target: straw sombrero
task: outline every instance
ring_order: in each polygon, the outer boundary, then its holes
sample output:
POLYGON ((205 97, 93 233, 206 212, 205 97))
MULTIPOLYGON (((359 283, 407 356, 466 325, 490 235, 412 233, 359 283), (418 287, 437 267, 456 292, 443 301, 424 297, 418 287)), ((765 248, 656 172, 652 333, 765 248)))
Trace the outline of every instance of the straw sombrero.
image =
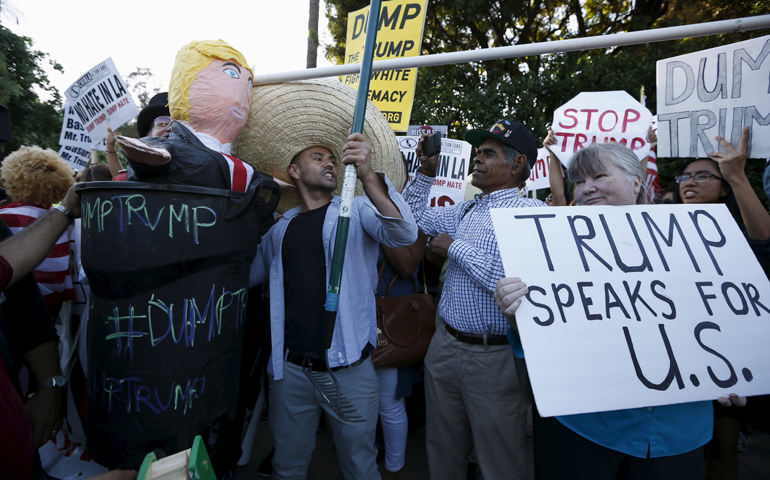
MULTIPOLYGON (((232 146, 233 153, 251 165, 256 169, 291 184, 286 168, 294 156, 311 146, 322 146, 330 150, 338 160, 337 188, 333 193, 340 194, 344 178, 344 169, 341 163, 343 146, 346 142, 348 130, 352 125, 356 91, 335 78, 302 81, 254 87, 248 121, 232 146)), ((368 100, 363 133, 372 141, 372 166, 375 171, 385 173, 396 188, 400 191, 406 179, 406 172, 396 137, 384 115, 368 100)), ((276 211, 282 213, 300 204, 296 189, 285 188, 276 211)), ((362 195, 362 186, 359 180, 356 186, 356 195, 362 195)))

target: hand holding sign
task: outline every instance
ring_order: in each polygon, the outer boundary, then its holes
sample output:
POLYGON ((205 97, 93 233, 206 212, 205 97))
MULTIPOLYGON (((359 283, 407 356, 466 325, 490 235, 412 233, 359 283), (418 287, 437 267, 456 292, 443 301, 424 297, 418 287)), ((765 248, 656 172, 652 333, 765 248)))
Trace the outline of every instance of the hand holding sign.
POLYGON ((518 330, 514 320, 515 314, 521 304, 523 298, 528 292, 526 283, 522 282, 520 278, 516 277, 506 277, 497 282, 494 297, 498 307, 506 317, 514 330, 518 330))
POLYGON ((731 184, 746 179, 745 172, 745 163, 750 134, 749 127, 744 126, 743 129, 738 149, 734 148, 729 142, 720 136, 714 137, 728 153, 716 152, 711 152, 707 155, 719 164, 719 168, 725 179, 731 184))

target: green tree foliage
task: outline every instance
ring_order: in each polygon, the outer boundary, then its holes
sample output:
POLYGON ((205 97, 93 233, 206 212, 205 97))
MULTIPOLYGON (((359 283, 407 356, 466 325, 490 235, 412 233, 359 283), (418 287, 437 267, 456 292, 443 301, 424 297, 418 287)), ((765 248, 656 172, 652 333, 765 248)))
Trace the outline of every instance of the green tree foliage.
POLYGON ((12 123, 12 142, 0 145, 0 160, 23 145, 36 145, 58 151, 58 143, 62 121, 62 100, 58 90, 51 84, 41 65, 47 61, 58 71, 63 72, 61 65, 49 59, 47 54, 33 49, 32 39, 16 35, 4 27, 0 25, 0 103, 9 109, 12 123), (38 93, 50 99, 42 101, 38 93))
MULTIPOLYGON (((537 138, 544 138, 555 109, 582 91, 624 90, 637 99, 643 86, 646 90, 648 108, 655 113, 656 61, 675 56, 769 34, 767 30, 729 34, 615 48, 423 68, 419 70, 411 123, 449 125, 451 137, 461 138, 466 129, 489 126, 502 117, 515 118, 529 127, 537 138)), ((551 41, 728 19, 770 13, 770 0, 751 1, 741 0, 609 0, 430 0, 428 6, 421 54, 431 54, 551 41)), ((343 63, 347 14, 369 4, 364 0, 326 0, 326 9, 330 32, 336 44, 326 48, 328 60, 343 63)), ((659 161, 664 184, 672 178, 678 161, 659 161)), ((760 178, 754 170, 763 167, 757 162, 750 162, 750 178, 760 178)))

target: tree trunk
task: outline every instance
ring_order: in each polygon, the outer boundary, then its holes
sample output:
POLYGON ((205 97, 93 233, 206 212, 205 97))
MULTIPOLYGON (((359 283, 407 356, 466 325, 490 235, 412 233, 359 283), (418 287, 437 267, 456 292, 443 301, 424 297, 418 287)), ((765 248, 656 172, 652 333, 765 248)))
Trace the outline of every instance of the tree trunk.
POLYGON ((308 34, 307 53, 306 68, 315 68, 317 61, 318 37, 319 9, 319 0, 309 0, 309 11, 308 34))

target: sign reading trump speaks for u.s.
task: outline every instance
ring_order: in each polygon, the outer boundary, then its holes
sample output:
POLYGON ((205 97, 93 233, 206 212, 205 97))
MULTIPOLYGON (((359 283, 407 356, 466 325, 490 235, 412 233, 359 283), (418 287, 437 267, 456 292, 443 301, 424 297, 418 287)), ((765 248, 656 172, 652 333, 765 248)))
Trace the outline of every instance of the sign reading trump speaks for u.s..
POLYGON ((658 156, 663 157, 705 157, 707 153, 725 150, 714 138, 719 135, 734 145, 738 144, 743 126, 751 127, 751 138, 747 152, 749 158, 765 158, 770 156, 770 35, 759 38, 658 61, 657 74, 658 156))
POLYGON ((746 396, 770 393, 770 284, 744 236, 724 205, 707 205, 660 205, 561 207, 492 210, 492 218, 506 275, 522 278, 529 290, 515 315, 539 412, 545 417, 710 400, 733 393, 746 396))

